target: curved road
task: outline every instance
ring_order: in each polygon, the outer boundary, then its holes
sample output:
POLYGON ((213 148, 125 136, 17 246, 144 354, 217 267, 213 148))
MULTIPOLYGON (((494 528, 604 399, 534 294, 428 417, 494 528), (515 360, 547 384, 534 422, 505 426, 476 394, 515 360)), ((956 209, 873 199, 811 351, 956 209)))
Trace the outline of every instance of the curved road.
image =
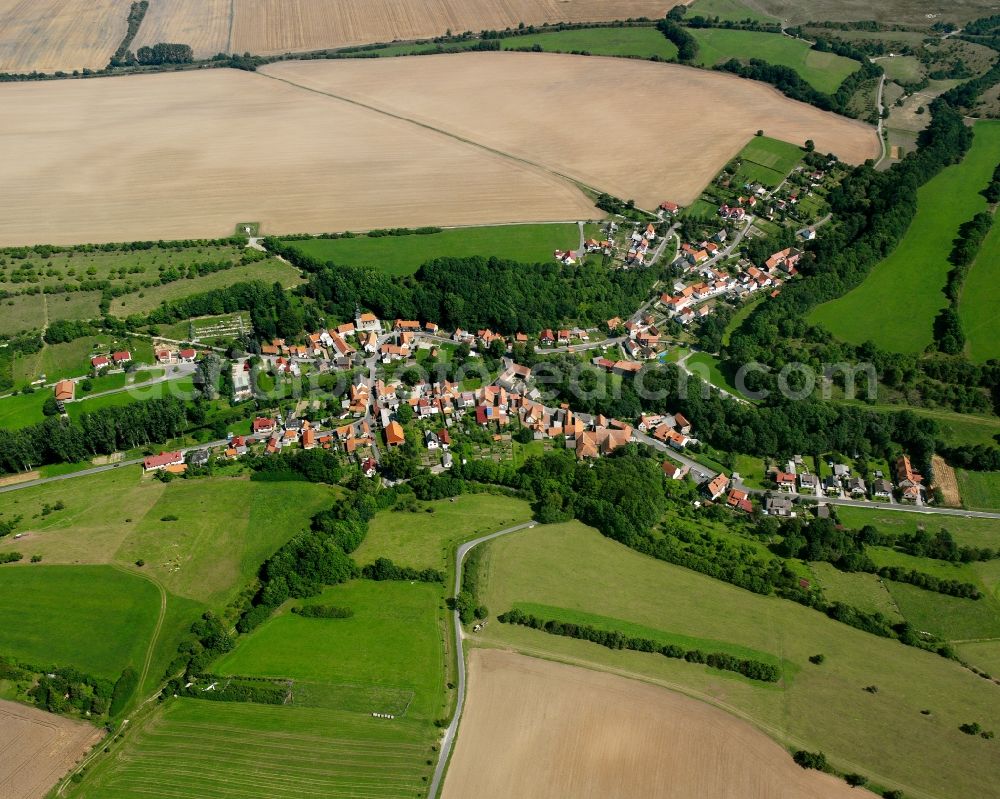
MULTIPOLYGON (((450 755, 453 747, 465 701, 466 672, 464 659, 462 627, 458 612, 454 610, 453 617, 458 675, 456 708, 451 722, 445 732, 442 740, 439 757, 429 789, 428 798, 433 799, 437 797, 450 755)), ((463 561, 468 552, 478 545, 492 539, 525 529, 533 528, 537 523, 534 519, 530 521, 463 543, 456 551, 454 596, 459 593, 461 586, 463 561)))

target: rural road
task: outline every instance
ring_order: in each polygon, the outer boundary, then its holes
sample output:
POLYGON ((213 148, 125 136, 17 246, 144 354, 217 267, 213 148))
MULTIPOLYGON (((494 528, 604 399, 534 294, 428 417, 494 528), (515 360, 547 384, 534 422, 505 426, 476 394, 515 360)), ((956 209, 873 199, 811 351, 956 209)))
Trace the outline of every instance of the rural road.
MULTIPOLYGON (((438 760, 428 794, 428 799, 434 799, 438 796, 443 778, 455 740, 465 700, 466 672, 462 642, 463 638, 461 621, 457 609, 453 614, 455 646, 458 674, 456 708, 451 722, 444 733, 438 760)), ((535 519, 461 544, 456 553, 454 596, 460 592, 462 579, 462 564, 467 553, 481 543, 525 529, 533 528, 537 523, 535 519)))

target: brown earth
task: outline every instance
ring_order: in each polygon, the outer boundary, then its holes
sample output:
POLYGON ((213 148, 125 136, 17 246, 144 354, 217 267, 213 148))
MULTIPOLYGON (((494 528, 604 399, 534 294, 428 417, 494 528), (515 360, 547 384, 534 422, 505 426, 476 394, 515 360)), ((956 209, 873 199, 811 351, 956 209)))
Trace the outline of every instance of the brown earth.
POLYGON ((48 72, 105 68, 126 32, 130 0, 0 0, 0 72, 24 73, 33 71, 48 72))
POLYGON ((955 471, 951 466, 947 464, 941 456, 935 454, 932 459, 932 469, 934 476, 934 485, 940 489, 944 498, 944 504, 953 507, 962 507, 962 502, 959 487, 955 471))
POLYGON ((40 472, 36 471, 29 471, 31 472, 26 472, 0 477, 0 486, 4 486, 11 485, 23 482, 27 482, 41 478, 40 472))
POLYGON ((473 649, 469 655, 469 692, 466 706, 441 799, 507 799, 511 797, 558 799, 689 799, 703 796, 715 799, 862 799, 873 796, 828 775, 799 768, 786 751, 747 723, 696 700, 639 681, 496 650, 473 649))
POLYGON ((545 171, 428 129, 254 74, 230 69, 92 80, 0 85, 0 139, 4 156, 0 162, 0 244, 95 242, 230 235, 239 220, 261 221, 265 232, 319 231, 433 224, 448 225, 588 219, 598 214, 574 185, 545 171))
POLYGON ((12 702, 0 700, 0 798, 5 799, 42 799, 56 783, 104 734, 100 729, 83 722, 71 720, 12 702))
POLYGON ((760 130, 796 144, 812 138, 820 152, 831 151, 852 164, 880 154, 878 138, 873 127, 790 100, 769 86, 722 73, 644 61, 538 53, 492 52, 406 58, 281 62, 264 67, 263 73, 295 84, 348 99, 520 158, 622 198, 634 198, 641 207, 651 208, 668 199, 684 204, 693 201, 712 177, 760 130))

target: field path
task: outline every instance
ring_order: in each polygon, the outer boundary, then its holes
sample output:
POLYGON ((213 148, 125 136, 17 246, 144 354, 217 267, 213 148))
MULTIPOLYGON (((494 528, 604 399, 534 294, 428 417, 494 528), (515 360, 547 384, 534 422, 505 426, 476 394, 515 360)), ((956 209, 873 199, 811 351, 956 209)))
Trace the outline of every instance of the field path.
POLYGON ((158 589, 160 596, 160 608, 156 624, 150 638, 139 679, 138 688, 140 694, 147 678, 156 646, 161 632, 166 613, 167 601, 167 592, 160 581, 148 574, 129 569, 115 563, 114 568, 126 574, 142 577, 151 583, 158 589))

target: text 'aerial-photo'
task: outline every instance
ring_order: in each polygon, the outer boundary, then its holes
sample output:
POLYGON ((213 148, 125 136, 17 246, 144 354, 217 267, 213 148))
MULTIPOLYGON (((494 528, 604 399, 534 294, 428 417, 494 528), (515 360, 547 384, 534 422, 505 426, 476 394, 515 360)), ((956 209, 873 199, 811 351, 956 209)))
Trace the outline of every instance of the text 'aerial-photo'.
POLYGON ((1000 4, 979 0, 0 0, 0 798, 37 799, 1000 799, 1000 337, 1000 4))

